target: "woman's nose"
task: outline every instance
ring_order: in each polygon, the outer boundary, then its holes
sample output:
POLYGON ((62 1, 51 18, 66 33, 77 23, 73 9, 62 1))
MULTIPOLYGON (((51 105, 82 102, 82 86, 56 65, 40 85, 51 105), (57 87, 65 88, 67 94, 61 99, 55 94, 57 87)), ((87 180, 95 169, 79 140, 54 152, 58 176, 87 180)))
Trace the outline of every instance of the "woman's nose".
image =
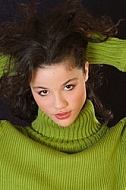
POLYGON ((59 93, 57 96, 56 94, 53 98, 53 104, 54 108, 58 109, 62 110, 61 109, 65 108, 68 104, 67 100, 61 95, 59 93))

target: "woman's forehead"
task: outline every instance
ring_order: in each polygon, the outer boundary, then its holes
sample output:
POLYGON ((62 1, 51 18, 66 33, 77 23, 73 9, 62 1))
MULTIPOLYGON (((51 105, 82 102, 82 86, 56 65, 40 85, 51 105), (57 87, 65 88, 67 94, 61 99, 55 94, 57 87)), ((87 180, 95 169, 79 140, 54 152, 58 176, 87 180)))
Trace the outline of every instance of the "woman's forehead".
POLYGON ((40 65, 40 67, 35 69, 38 70, 39 68, 46 69, 51 69, 55 67, 56 68, 63 68, 63 67, 67 70, 71 70, 76 67, 78 66, 75 64, 75 59, 73 58, 69 58, 65 59, 59 62, 55 63, 49 63, 40 65))
POLYGON ((66 61, 66 64, 62 63, 62 64, 47 65, 46 66, 42 68, 38 68, 33 72, 32 79, 31 81, 33 82, 37 81, 38 83, 38 81, 49 80, 53 80, 54 78, 58 81, 62 80, 60 79, 65 80, 70 78, 77 77, 79 74, 80 76, 81 69, 79 69, 75 67, 70 66, 68 62, 68 65, 66 61))

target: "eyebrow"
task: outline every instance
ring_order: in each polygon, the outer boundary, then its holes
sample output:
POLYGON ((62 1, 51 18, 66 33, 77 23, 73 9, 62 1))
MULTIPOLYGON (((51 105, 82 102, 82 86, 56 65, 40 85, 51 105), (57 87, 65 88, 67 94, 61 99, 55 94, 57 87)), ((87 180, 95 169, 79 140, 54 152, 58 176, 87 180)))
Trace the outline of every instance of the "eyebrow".
POLYGON ((71 79, 70 79, 64 83, 63 82, 63 86, 72 81, 77 80, 79 80, 77 78, 73 78, 71 79))
MULTIPOLYGON (((79 80, 77 78, 74 78, 70 79, 61 85, 64 86, 68 83, 75 80, 79 80)), ((38 88, 47 90, 48 88, 40 86, 33 86, 34 89, 38 88)))

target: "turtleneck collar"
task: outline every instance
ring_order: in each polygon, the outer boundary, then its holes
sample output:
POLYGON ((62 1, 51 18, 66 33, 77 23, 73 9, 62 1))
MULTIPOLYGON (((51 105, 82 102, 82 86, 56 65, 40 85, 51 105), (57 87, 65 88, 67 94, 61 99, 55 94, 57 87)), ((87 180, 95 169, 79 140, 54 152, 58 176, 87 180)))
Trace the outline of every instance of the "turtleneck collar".
POLYGON ((101 138, 105 132, 106 131, 106 127, 102 127, 100 123, 98 121, 95 116, 95 113, 93 105, 91 101, 87 100, 82 110, 73 124, 72 124, 68 127, 62 127, 53 122, 50 118, 39 109, 38 111, 38 115, 35 121, 32 122, 32 126, 28 129, 28 133, 30 133, 30 136, 43 144, 47 145, 52 148, 57 149, 61 151, 72 153, 73 152, 78 152, 86 148, 86 146, 92 146, 90 145, 101 138))

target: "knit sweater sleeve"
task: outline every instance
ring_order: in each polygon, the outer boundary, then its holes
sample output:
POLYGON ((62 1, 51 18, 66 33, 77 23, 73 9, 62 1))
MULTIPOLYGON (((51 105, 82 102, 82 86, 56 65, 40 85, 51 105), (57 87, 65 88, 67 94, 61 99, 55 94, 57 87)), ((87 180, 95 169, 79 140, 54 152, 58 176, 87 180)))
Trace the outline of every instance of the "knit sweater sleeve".
POLYGON ((95 43, 91 42, 88 43, 86 57, 90 64, 107 64, 113 66, 117 68, 121 71, 126 72, 126 40, 118 39, 119 38, 110 37, 107 41, 99 43, 95 43))
MULTIPOLYGON (((110 37, 107 41, 99 43, 97 43, 89 42, 87 48, 86 57, 90 64, 107 64, 113 66, 117 68, 121 71, 126 72, 126 40, 118 39, 119 38, 110 37)), ((4 67, 7 60, 8 59, 7 56, 1 56, 0 59, 0 76, 2 76, 4 67)))
POLYGON ((0 78, 2 76, 6 62, 7 62, 8 58, 7 56, 1 56, 0 59, 0 78))

